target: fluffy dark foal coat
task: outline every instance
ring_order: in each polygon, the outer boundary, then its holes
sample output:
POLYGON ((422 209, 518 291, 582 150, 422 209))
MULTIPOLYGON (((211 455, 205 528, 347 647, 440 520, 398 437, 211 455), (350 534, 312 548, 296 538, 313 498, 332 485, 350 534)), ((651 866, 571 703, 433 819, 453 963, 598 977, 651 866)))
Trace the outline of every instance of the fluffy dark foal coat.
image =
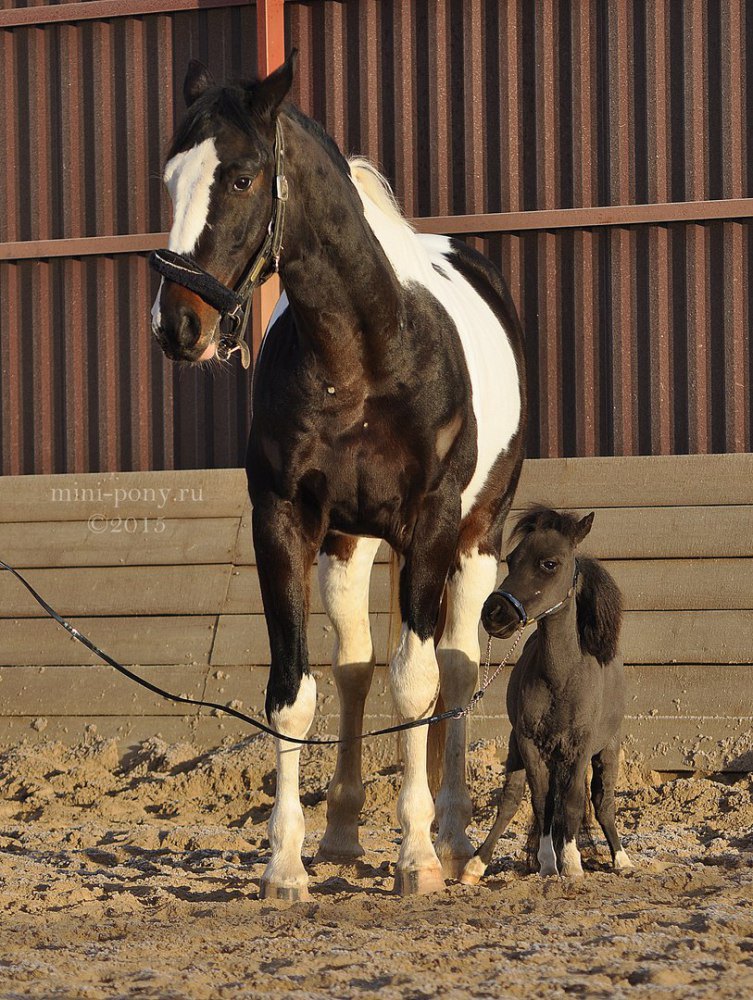
POLYGON ((511 540, 516 545, 508 557, 508 576, 485 602, 481 621, 491 636, 509 636, 525 619, 541 617, 511 675, 507 693, 507 708, 512 727, 506 767, 506 778, 493 828, 464 871, 462 881, 475 885, 487 869, 497 842, 517 811, 528 778, 539 839, 538 858, 541 875, 582 876, 577 837, 584 815, 588 763, 592 763, 591 797, 595 813, 607 840, 616 870, 633 867, 616 830, 614 793, 619 761, 620 733, 625 704, 625 680, 619 638, 622 615, 621 593, 613 579, 596 560, 576 555, 576 549, 590 531, 594 514, 581 518, 538 506, 527 511, 518 521, 511 540), (521 604, 517 610, 511 597, 521 604))

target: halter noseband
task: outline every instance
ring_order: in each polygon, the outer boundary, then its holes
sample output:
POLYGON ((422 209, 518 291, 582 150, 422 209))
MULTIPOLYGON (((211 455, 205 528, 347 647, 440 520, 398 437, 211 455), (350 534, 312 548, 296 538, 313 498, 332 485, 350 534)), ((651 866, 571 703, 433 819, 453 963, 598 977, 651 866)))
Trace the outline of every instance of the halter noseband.
POLYGON ((251 353, 245 337, 251 310, 251 297, 254 289, 274 272, 278 271, 283 237, 286 209, 289 193, 287 179, 284 172, 284 139, 278 116, 276 121, 275 148, 275 175, 273 185, 273 208, 265 239, 255 258, 250 262, 246 274, 233 289, 225 285, 186 255, 167 250, 156 250, 149 257, 150 266, 164 278, 189 289, 220 314, 220 322, 229 321, 230 327, 220 338, 217 349, 218 356, 224 361, 236 350, 240 350, 243 369, 250 368, 251 353))
POLYGON ((524 606, 513 594, 498 588, 495 593, 504 598, 514 609, 519 619, 518 629, 522 629, 532 623, 536 623, 560 610, 572 597, 575 592, 579 575, 579 561, 575 558, 574 567, 574 572, 571 586, 564 598, 554 605, 530 619, 524 606))

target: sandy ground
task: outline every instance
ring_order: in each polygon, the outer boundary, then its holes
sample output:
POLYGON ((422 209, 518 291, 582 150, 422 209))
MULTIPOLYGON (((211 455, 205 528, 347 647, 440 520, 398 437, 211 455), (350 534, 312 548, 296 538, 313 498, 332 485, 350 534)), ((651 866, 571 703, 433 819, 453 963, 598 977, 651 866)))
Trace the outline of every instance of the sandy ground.
MULTIPOLYGON (((600 835, 583 880, 543 879, 525 872, 527 805, 501 843, 489 876, 477 889, 453 884, 441 895, 403 900, 390 895, 398 838, 393 811, 399 775, 391 745, 369 750, 363 862, 349 869, 312 861, 312 902, 289 905, 256 898, 266 853, 266 820, 271 809, 274 781, 272 744, 261 736, 196 757, 193 748, 151 740, 121 762, 118 744, 96 740, 72 750, 57 744, 12 747, 0 755, 0 997, 270 997, 296 994, 308 997, 565 997, 753 997, 753 780, 747 776, 730 785, 699 776, 663 782, 633 761, 624 770, 618 808, 627 848, 639 866, 632 874, 612 874, 600 835)), ((308 827, 305 854, 312 858, 324 824, 326 785, 333 759, 330 751, 305 750, 302 759, 304 801, 308 827)), ((493 743, 474 746, 469 770, 477 806, 472 836, 479 842, 491 820, 490 796, 501 774, 493 743)))

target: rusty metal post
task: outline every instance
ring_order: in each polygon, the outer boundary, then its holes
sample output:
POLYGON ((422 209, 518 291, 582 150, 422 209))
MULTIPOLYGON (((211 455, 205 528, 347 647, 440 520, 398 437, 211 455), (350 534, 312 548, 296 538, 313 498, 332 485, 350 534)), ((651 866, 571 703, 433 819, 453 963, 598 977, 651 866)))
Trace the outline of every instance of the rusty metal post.
MULTIPOLYGON (((285 58, 284 43, 284 0, 257 0, 257 77, 262 78, 281 65, 285 58)), ((252 303, 252 349, 255 357, 258 352, 263 335, 281 291, 279 279, 276 273, 254 292, 252 303)))

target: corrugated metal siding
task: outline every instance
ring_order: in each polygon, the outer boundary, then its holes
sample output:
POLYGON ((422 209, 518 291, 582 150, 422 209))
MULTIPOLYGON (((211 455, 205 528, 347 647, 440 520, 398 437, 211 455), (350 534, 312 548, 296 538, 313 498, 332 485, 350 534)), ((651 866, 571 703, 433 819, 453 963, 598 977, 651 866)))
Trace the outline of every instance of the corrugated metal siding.
MULTIPOLYGON (((399 2, 313 0, 286 4, 286 38, 302 50, 295 97, 345 148, 371 155, 389 175, 408 214, 419 216, 753 197, 753 0, 612 0, 493 2, 489 0, 414 0, 399 2)), ((528 334, 532 405, 529 454, 546 456, 751 450, 753 236, 750 222, 726 221, 491 234, 480 241, 508 277, 528 334)), ((165 231, 170 209, 160 181, 162 156, 182 100, 180 92, 187 59, 198 55, 220 78, 254 74, 255 8, 247 6, 0 29, 0 76, 7 112, 0 119, 0 242, 165 231)), ((242 462, 248 423, 248 381, 237 365, 212 377, 169 366, 153 345, 147 321, 155 285, 141 253, 0 263, 0 466, 4 473, 220 466, 242 462)))
POLYGON ((323 0, 286 4, 288 40, 303 50, 295 96, 302 107, 320 120, 346 150, 363 152, 378 161, 391 178, 408 215, 461 214, 744 197, 753 197, 753 6, 742 0, 611 0, 509 0, 412 0, 408 3, 323 0))
MULTIPOLYGON (((0 393, 2 474, 236 466, 242 464, 249 422, 249 384, 239 367, 214 378, 166 364, 150 333, 148 316, 157 287, 143 253, 0 262, 0 393)), ((255 9, 252 5, 1 30, 0 73, 4 76, 6 101, 16 112, 0 116, 0 146, 7 154, 0 177, 0 242, 165 231, 170 221, 169 201, 162 192, 161 165, 178 110, 182 110, 182 80, 189 57, 202 58, 222 78, 253 74, 256 60, 255 9)))

